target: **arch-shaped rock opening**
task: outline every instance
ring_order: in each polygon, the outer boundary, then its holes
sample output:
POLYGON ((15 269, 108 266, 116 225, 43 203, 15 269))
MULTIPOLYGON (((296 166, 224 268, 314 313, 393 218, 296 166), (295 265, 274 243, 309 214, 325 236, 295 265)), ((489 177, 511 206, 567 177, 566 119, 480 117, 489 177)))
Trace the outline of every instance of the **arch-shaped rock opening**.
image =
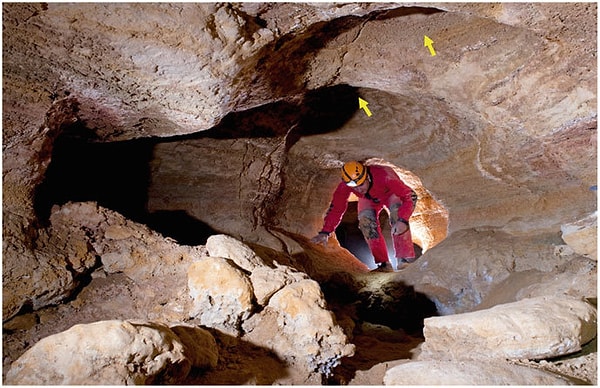
MULTIPOLYGON (((122 141, 101 141, 81 119, 71 125, 72 117, 67 117, 67 125, 56 124, 63 129, 53 143, 51 160, 41 183, 35 189, 34 208, 39 219, 47 225, 52 206, 69 202, 92 201, 122 214, 184 244, 191 245, 205 244, 207 238, 221 229, 242 237, 246 226, 235 228, 215 222, 203 208, 213 208, 228 219, 230 208, 226 205, 214 207, 220 194, 208 192, 214 184, 216 191, 229 191, 247 176, 253 211, 253 227, 270 223, 280 189, 281 171, 287 152, 302 136, 312 136, 337 130, 358 110, 356 89, 348 85, 337 85, 309 91, 304 94, 243 111, 230 113, 215 127, 195 134, 163 138, 146 138, 122 141), (220 179, 223 172, 210 152, 204 152, 205 148, 213 150, 223 146, 223 151, 251 166, 247 174, 242 171, 226 182, 220 179), (230 146, 241 141, 250 146, 238 154, 230 146), (262 169, 266 175, 257 177, 257 169, 262 169), (198 210, 197 201, 202 209, 198 210)), ((236 198, 225 198, 233 203, 236 198)))
POLYGON ((148 191, 151 178, 151 165, 156 139, 140 139, 116 142, 98 142, 93 133, 80 120, 73 125, 66 126, 53 143, 51 161, 40 184, 35 189, 34 208, 39 221, 43 224, 48 224, 53 205, 63 205, 68 202, 77 202, 94 201, 99 205, 118 212, 132 220, 146 225, 167 237, 173 238, 182 244, 191 245, 204 244, 209 236, 217 232, 200 220, 191 216, 185 209, 163 210, 149 212, 147 207, 148 191))
MULTIPOLYGON (((370 158, 365 161, 366 165, 375 164, 390 166, 405 183, 417 193, 419 199, 410 220, 411 230, 416 253, 418 257, 444 240, 447 235, 449 219, 448 211, 423 185, 421 181, 414 173, 396 166, 379 158, 370 158)), ((356 197, 352 196, 349 201, 348 208, 336 233, 340 245, 350 251, 362 262, 372 269, 374 265, 373 258, 358 227, 356 197)), ((396 266, 389 223, 389 210, 380 212, 380 222, 388 249, 388 255, 394 266, 396 266)))

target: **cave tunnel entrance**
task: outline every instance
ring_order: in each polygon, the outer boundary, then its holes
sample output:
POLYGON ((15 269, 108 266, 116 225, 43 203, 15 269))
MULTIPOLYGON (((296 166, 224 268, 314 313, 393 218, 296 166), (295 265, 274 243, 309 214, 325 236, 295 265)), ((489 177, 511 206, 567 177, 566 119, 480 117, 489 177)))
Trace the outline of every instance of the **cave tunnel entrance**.
MULTIPOLYGON (((381 159, 372 158, 365 161, 366 165, 373 164, 386 165, 394 169, 401 179, 418 194, 419 199, 415 209, 409 221, 417 258, 429 249, 438 244, 446 238, 448 227, 448 212, 443 205, 436 201, 414 173, 396 166, 381 159)), ((348 204, 348 208, 342 220, 335 233, 340 245, 348 250, 363 263, 370 268, 375 268, 374 259, 364 238, 358 227, 357 197, 351 196, 348 204)), ((389 222, 389 215, 386 209, 380 213, 379 219, 381 227, 388 249, 388 255, 393 266, 397 267, 389 222)))
MULTIPOLYGON (((346 212, 340 224, 335 232, 340 245, 348 250, 364 264, 370 268, 374 268, 374 263, 372 255, 366 242, 361 232, 358 227, 358 220, 357 201, 350 201, 346 212)), ((389 216, 385 210, 380 213, 379 219, 388 249, 388 253, 390 260, 394 261, 394 257, 393 242, 391 238, 391 232, 389 224, 389 216)), ((417 259, 422 255, 422 249, 417 243, 413 243, 417 259)), ((393 262, 395 267, 398 263, 393 262)))
POLYGON ((134 220, 138 220, 145 214, 146 188, 149 177, 148 164, 152 154, 152 143, 147 140, 142 140, 107 143, 92 143, 93 133, 79 122, 65 129, 53 143, 52 157, 43 181, 36 189, 34 205, 38 218, 43 221, 47 221, 50 215, 51 207, 56 204, 61 205, 69 201, 96 201, 100 205, 119 212, 134 220))
MULTIPOLYGON (((47 225, 53 205, 62 205, 70 201, 95 201, 101 206, 118 212, 133 221, 145 224, 152 229, 185 245, 203 245, 210 235, 220 233, 202 220, 200 216, 185 208, 149 208, 149 190, 153 177, 152 162, 156 157, 156 145, 160 143, 179 142, 204 138, 218 140, 237 139, 283 138, 288 148, 302 137, 334 131, 343 126, 358 109, 356 88, 343 84, 308 91, 300 97, 294 96, 244 111, 228 113, 214 128, 192 134, 162 138, 149 138, 112 142, 100 142, 93 131, 80 119, 71 125, 65 125, 53 144, 51 161, 41 184, 36 187, 34 206, 39 221, 47 225)), ((175 178, 186 180, 184 175, 175 178)), ((192 192, 198 188, 190 187, 192 192)))
POLYGON ((157 139, 143 139, 115 142, 93 142, 94 134, 83 125, 79 123, 65 129, 54 142, 52 157, 43 181, 36 189, 34 207, 38 219, 44 224, 48 224, 52 206, 70 202, 95 201, 101 206, 118 212, 133 221, 145 224, 152 229, 185 245, 195 245, 204 244, 209 236, 216 232, 206 224, 191 216, 184 210, 148 212, 147 205, 148 190, 150 179, 150 164, 157 139))

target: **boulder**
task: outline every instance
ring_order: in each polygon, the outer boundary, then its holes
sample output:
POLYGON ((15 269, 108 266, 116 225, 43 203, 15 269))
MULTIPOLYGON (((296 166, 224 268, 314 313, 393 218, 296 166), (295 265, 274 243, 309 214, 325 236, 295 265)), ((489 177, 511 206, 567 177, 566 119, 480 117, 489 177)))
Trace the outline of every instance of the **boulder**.
POLYGON ((166 326, 158 323, 111 320, 73 326, 69 330, 43 338, 14 362, 7 374, 5 383, 23 385, 106 385, 177 384, 187 377, 192 364, 185 356, 185 347, 175 333, 166 326))
POLYGON ((263 260, 250 248, 245 244, 235 238, 225 235, 212 235, 207 239, 206 246, 210 257, 220 257, 230 259, 234 262, 241 268, 247 271, 252 272, 257 266, 264 266, 263 260))
POLYGON ((594 260, 597 260, 597 212, 595 212, 582 219, 572 223, 561 225, 562 239, 577 253, 588 257, 594 260))
POLYGON ((272 268, 264 266, 255 268, 250 277, 258 304, 262 306, 267 305, 270 297, 285 286, 292 283, 309 278, 306 274, 295 271, 289 267, 285 266, 277 265, 276 268, 272 268))
MULTIPOLYGON (((76 291, 85 277, 97 264, 96 254, 90 245, 84 229, 77 227, 77 223, 60 223, 53 220, 49 228, 35 232, 35 242, 25 240, 20 241, 9 233, 4 237, 3 252, 3 258, 14 257, 16 260, 3 260, 3 319, 6 320, 17 314, 23 306, 29 306, 35 310, 48 305, 60 303, 76 291)), ((2 226, 9 229, 28 227, 25 219, 13 220, 9 219, 2 226)))
POLYGON ((445 360, 488 358, 505 359, 541 359, 561 356, 579 351, 583 345, 596 337, 596 308, 582 300, 564 296, 546 296, 535 298, 525 299, 512 303, 498 305, 489 309, 456 315, 426 318, 424 332, 425 340, 420 358, 424 360, 432 359, 445 360))
POLYGON ((186 296, 187 270, 192 261, 205 255, 201 247, 180 245, 152 230, 143 224, 129 220, 121 214, 98 205, 94 202, 73 202, 54 208, 51 215, 52 229, 56 241, 65 240, 71 244, 62 250, 67 253, 78 247, 78 251, 69 255, 77 257, 82 256, 85 246, 93 256, 95 265, 101 264, 102 270, 108 274, 123 273, 144 291, 136 299, 136 311, 146 311, 147 315, 133 314, 133 308, 121 317, 127 318, 131 317, 150 320, 167 318, 177 322, 189 318, 186 296), (96 263, 96 256, 101 259, 96 263))
POLYGON ((254 294, 252 285, 247 275, 228 259, 213 257, 204 257, 190 265, 188 272, 188 284, 190 295, 193 300, 190 315, 199 319, 201 324, 209 327, 218 328, 235 335, 239 334, 239 328, 242 322, 249 317, 254 307, 254 294))
POLYGON ((471 385, 574 385, 569 380, 558 375, 540 370, 498 361, 493 363, 478 361, 416 361, 401 364, 389 369, 384 376, 384 385, 387 385, 471 385))
POLYGON ((305 279, 286 286, 271 297, 268 306, 259 314, 254 316, 244 324, 245 339, 260 346, 264 346, 272 350, 280 357, 291 363, 306 366, 309 370, 329 375, 339 363, 342 357, 353 356, 355 348, 353 344, 349 344, 346 336, 342 329, 336 322, 333 314, 326 309, 326 303, 318 283, 312 280, 305 279))
POLYGON ((57 209, 52 215, 53 225, 58 223, 69 226, 74 230, 73 224, 87 233, 89 243, 100 258, 104 269, 108 273, 124 272, 129 278, 138 282, 155 282, 162 277, 169 276, 176 276, 184 282, 187 268, 193 259, 201 256, 200 248, 181 245, 171 239, 166 238, 159 233, 140 223, 132 221, 117 212, 102 207, 93 202, 82 202, 80 203, 69 203, 57 209))

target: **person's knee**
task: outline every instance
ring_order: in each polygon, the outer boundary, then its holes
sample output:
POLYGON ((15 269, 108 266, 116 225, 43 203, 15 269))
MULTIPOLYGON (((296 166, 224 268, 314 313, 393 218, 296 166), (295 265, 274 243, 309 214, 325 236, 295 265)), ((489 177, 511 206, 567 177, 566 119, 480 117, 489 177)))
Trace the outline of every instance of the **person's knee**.
POLYGON ((377 220, 377 216, 374 210, 369 209, 361 211, 358 215, 359 228, 363 234, 366 239, 376 239, 380 237, 379 233, 377 220))
POLYGON ((389 220, 391 225, 393 226, 398 220, 399 218, 398 212, 400 208, 400 204, 398 203, 392 203, 389 208, 390 212, 389 220))

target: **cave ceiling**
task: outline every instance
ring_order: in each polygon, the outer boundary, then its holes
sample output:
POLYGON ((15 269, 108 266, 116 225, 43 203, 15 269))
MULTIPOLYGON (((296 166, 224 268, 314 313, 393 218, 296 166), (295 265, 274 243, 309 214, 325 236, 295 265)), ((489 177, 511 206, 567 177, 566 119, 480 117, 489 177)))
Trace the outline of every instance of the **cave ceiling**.
MULTIPOLYGON (((4 126, 5 182, 21 182, 7 201, 19 204, 43 178, 52 136, 60 132, 43 130, 53 121, 59 129, 78 121, 94 142, 111 142, 145 138, 175 138, 222 131, 220 142, 246 138, 265 153, 273 151, 280 142, 258 145, 255 139, 285 137, 285 161, 304 164, 304 169, 314 173, 337 166, 342 160, 377 157, 413 172, 422 178, 424 185, 453 210, 456 228, 489 225, 522 225, 522 220, 553 208, 554 226, 567 214, 582 214, 594 207, 595 195, 589 188, 596 184, 595 148, 596 126, 596 5, 592 3, 549 4, 533 3, 345 3, 160 3, 7 4, 3 4, 4 126), (516 215, 503 212, 517 197, 525 210, 516 215), (373 116, 348 103, 360 97, 367 101, 373 116), (436 55, 423 45, 424 36, 432 37, 436 55), (580 204, 554 210, 566 201, 580 204), (475 216, 482 209, 489 211, 485 217, 475 216), (20 156, 9 158, 11 149, 20 156), (24 166, 16 160, 31 160, 24 166)), ((294 167, 281 165, 290 175, 288 181, 296 179, 294 167)), ((161 192, 150 192, 150 203, 153 195, 165 198, 161 192)))

